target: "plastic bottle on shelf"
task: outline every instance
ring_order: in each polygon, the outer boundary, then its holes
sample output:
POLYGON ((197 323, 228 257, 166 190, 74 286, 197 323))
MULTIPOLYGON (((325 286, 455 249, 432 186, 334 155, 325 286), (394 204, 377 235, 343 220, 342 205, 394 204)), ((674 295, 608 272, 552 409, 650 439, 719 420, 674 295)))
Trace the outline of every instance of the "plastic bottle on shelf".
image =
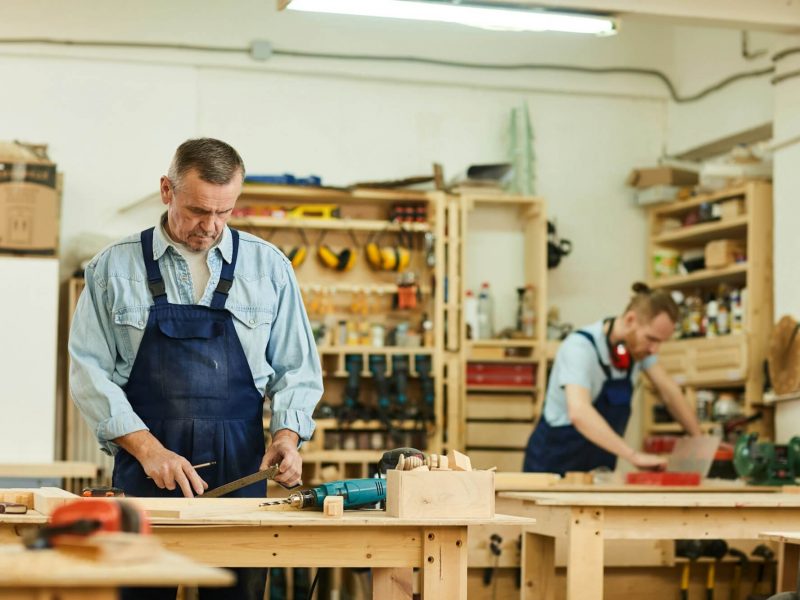
POLYGON ((719 335, 726 335, 730 333, 730 312, 727 301, 723 298, 719 301, 719 307, 716 321, 717 333, 719 335))
POLYGON ((729 300, 730 304, 730 310, 731 324, 730 329, 732 334, 741 334, 743 331, 743 319, 744 313, 742 304, 741 291, 737 289, 733 289, 730 294, 729 300))
POLYGON ((477 339, 490 339, 494 336, 493 317, 493 302, 488 282, 484 282, 481 286, 481 290, 478 299, 478 334, 477 339))
POLYGON ((706 305, 705 318, 706 326, 705 337, 715 337, 718 335, 717 322, 719 311, 719 304, 715 297, 712 295, 706 305))
POLYGON ((478 300, 475 296, 472 290, 466 290, 464 301, 464 314, 465 324, 467 328, 467 339, 478 339, 478 300))
POLYGON ((536 313, 535 306, 535 287, 529 283, 525 288, 522 301, 522 335, 527 338, 533 338, 535 335, 536 313))

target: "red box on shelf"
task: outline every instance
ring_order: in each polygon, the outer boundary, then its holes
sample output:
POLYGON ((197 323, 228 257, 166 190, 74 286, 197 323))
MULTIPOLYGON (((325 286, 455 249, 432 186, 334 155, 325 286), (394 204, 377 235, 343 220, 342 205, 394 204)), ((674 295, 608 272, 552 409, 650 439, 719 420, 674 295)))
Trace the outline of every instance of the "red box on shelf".
POLYGON ((700 473, 696 472, 674 472, 664 471, 660 472, 650 471, 643 471, 639 472, 630 472, 626 474, 626 483, 630 484, 645 485, 678 486, 696 486, 700 485, 701 479, 700 473))
POLYGON ((467 385, 528 386, 535 386, 536 376, 535 365, 527 364, 515 364, 479 363, 469 362, 467 366, 467 385))

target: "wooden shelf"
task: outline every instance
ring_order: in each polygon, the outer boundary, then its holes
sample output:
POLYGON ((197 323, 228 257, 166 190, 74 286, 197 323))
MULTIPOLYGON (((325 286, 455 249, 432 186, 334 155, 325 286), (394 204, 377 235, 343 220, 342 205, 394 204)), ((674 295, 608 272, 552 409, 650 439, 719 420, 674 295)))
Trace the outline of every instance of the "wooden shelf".
POLYGON ((655 288, 677 288, 695 285, 702 285, 722 283, 737 282, 744 283, 747 271, 747 263, 739 263, 729 267, 718 269, 704 269, 685 275, 680 275, 656 278, 651 281, 650 287, 655 288))
MULTIPOLYGON (((322 430, 348 431, 369 430, 385 430, 386 425, 385 422, 378 420, 357 420, 344 424, 340 421, 335 419, 316 419, 317 429, 322 430)), ((420 421, 405 419, 407 420, 391 420, 390 423, 395 430, 416 431, 424 429, 424 425, 420 427, 420 421)))
POLYGON ((318 353, 322 355, 359 354, 390 355, 434 355, 434 349, 427 347, 379 347, 354 345, 352 346, 317 346, 318 353))
POLYGON ((468 348, 471 347, 507 348, 534 348, 539 344, 535 338, 528 338, 526 339, 489 339, 469 340, 467 343, 468 348))
POLYGON ((499 385, 468 385, 466 387, 467 392, 502 392, 500 393, 511 392, 516 393, 523 392, 532 394, 536 392, 536 386, 534 385, 521 386, 499 385))
POLYGON ((687 246, 704 243, 712 240, 729 237, 742 237, 746 234, 748 222, 747 214, 733 219, 706 223, 684 227, 662 233, 653 238, 653 244, 661 245, 687 246))
MULTIPOLYGON (((673 423, 653 423, 648 429, 649 432, 654 433, 680 433, 684 432, 684 427, 679 423, 675 422, 673 423)), ((722 423, 706 422, 701 422, 700 425, 702 431, 706 433, 718 427, 722 427, 722 423)))
POLYGON ((718 192, 696 196, 689 200, 685 201, 679 201, 652 209, 655 216, 664 217, 678 215, 689 211, 705 203, 719 202, 725 200, 740 198, 744 196, 747 192, 748 184, 734 186, 718 192))
POLYGON ((360 231, 375 231, 424 233, 431 231, 431 225, 427 223, 396 223, 383 220, 357 219, 344 218, 340 219, 308 219, 280 218, 260 216, 244 216, 242 217, 232 217, 229 222, 231 226, 241 228, 285 228, 327 230, 360 231))
POLYGON ((274 199, 283 198, 298 201, 306 200, 320 202, 350 201, 355 200, 396 202, 401 201, 428 201, 429 197, 425 191, 400 190, 393 189, 363 188, 344 189, 325 187, 245 183, 242 190, 242 197, 247 198, 259 197, 274 199))
POLYGON ((359 463, 364 462, 377 463, 383 455, 383 451, 379 450, 315 450, 305 451, 301 448, 300 453, 305 463, 313 462, 330 463, 342 462, 347 463, 359 463))

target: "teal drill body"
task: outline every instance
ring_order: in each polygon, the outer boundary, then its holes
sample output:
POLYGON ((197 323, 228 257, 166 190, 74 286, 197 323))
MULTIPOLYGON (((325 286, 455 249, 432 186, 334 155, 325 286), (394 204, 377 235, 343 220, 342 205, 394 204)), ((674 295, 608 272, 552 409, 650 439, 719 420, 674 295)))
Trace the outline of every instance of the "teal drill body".
POLYGON ((289 497, 291 504, 300 508, 322 508, 325 498, 329 496, 340 496, 344 498, 344 510, 370 506, 386 500, 386 480, 369 478, 328 482, 313 488, 294 493, 289 497))

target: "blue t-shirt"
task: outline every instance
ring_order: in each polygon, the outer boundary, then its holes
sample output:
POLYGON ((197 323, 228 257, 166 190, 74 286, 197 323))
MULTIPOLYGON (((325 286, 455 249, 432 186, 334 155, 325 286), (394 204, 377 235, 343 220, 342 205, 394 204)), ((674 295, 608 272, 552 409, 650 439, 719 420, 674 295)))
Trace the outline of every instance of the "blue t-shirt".
MULTIPOLYGON (((544 417, 550 426, 562 426, 572 424, 568 414, 564 385, 569 384, 579 385, 589 390, 592 401, 597 398, 606 379, 605 375, 598 362, 597 352, 587 338, 573 331, 562 343, 558 351, 549 378, 544 407, 544 417)), ((623 378, 626 372, 612 367, 605 334, 603 330, 603 320, 582 328, 593 337, 603 363, 609 367, 614 378, 623 378)), ((642 370, 647 370, 657 362, 657 356, 651 355, 641 361, 637 361, 634 365, 631 377, 634 382, 642 370)))

